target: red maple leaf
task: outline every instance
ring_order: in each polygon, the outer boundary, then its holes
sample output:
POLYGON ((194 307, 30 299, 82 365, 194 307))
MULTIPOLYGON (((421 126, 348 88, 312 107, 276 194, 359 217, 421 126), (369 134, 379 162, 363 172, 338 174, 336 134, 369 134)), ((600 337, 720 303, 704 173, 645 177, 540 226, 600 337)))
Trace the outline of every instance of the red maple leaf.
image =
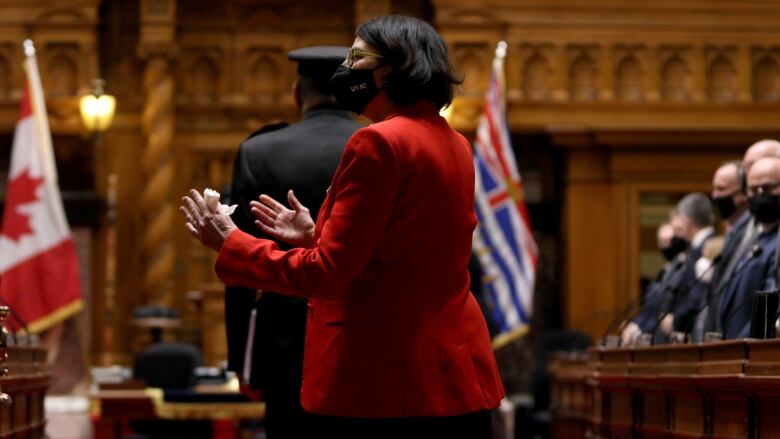
POLYGON ((29 174, 29 169, 26 169, 15 178, 9 182, 2 227, 0 233, 17 242, 23 234, 34 234, 30 226, 30 219, 29 215, 19 212, 18 208, 22 205, 37 201, 36 188, 43 182, 43 178, 31 178, 29 174))

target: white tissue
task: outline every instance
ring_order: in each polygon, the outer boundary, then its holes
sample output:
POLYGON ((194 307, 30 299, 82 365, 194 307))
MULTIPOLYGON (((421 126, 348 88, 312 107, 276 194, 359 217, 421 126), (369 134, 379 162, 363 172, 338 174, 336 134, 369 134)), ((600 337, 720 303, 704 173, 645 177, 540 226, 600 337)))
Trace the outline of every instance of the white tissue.
POLYGON ((203 192, 203 197, 205 201, 207 208, 213 212, 218 212, 224 215, 231 215, 236 209, 237 205, 228 206, 224 204, 220 204, 219 201, 221 196, 219 192, 209 188, 205 188, 203 192))
POLYGON ((712 265, 712 261, 705 257, 700 257, 696 262, 694 267, 696 279, 703 283, 710 283, 712 279, 712 271, 710 268, 712 265))
POLYGON ((220 193, 216 191, 209 188, 205 188, 203 192, 203 197, 205 201, 206 205, 212 212, 216 211, 219 204, 220 197, 220 193))

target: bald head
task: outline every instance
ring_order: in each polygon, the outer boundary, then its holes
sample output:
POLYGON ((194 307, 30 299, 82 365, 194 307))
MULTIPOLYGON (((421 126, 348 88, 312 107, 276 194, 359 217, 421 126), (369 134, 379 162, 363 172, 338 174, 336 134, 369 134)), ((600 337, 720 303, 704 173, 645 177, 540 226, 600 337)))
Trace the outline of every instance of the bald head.
POLYGON ((744 192, 744 176, 741 162, 737 161, 730 161, 722 164, 716 171, 713 177, 711 197, 721 217, 725 222, 727 227, 733 225, 741 216, 747 207, 747 197, 744 192))
POLYGON ((759 191, 759 188, 766 188, 769 186, 780 183, 780 158, 776 157, 764 157, 755 161, 748 172, 747 177, 749 191, 752 195, 759 191))
POLYGON ((714 198, 730 195, 732 195, 742 190, 740 178, 740 163, 736 161, 731 161, 723 164, 717 169, 713 177, 712 185, 713 189, 711 195, 714 198))
POLYGON ((749 171, 753 164, 759 159, 769 157, 780 157, 780 142, 772 139, 765 139, 757 142, 750 146, 745 153, 743 160, 743 166, 746 171, 749 171))
POLYGON ((765 226, 769 226, 775 223, 780 217, 780 173, 780 158, 774 157, 766 157, 757 160, 751 167, 747 175, 748 187, 748 194, 750 197, 750 211, 757 221, 765 226))

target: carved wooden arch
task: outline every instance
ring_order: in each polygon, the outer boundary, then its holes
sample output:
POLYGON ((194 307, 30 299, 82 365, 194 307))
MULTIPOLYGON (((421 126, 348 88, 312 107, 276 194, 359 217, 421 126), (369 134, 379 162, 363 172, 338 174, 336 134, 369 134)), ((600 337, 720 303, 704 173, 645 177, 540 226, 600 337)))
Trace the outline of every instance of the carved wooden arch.
POLYGON ((38 26, 42 25, 61 24, 90 24, 93 20, 87 16, 81 8, 67 5, 57 5, 55 4, 50 7, 41 9, 32 17, 32 21, 38 26))
POLYGON ((284 29, 290 26, 290 23, 281 15, 275 11, 267 7, 259 7, 252 13, 241 19, 238 25, 238 28, 244 30, 254 30, 258 29, 271 30, 277 30, 284 29))
POLYGON ((215 48, 192 48, 186 57, 186 61, 182 64, 184 69, 180 75, 183 93, 189 100, 199 103, 212 103, 217 101, 222 91, 221 87, 223 74, 221 67, 224 63, 221 51, 215 48))
POLYGON ((684 53, 682 49, 676 48, 662 48, 663 57, 660 69, 661 91, 661 95, 664 100, 676 102, 685 102, 690 100, 691 96, 691 87, 692 75, 691 70, 684 53))
POLYGON ((282 93, 283 78, 282 77, 284 71, 282 62, 286 62, 283 56, 284 52, 281 47, 256 47, 249 49, 246 66, 247 72, 244 87, 246 93, 251 102, 270 102, 277 101, 282 93))
POLYGON ((757 102, 775 102, 780 101, 780 65, 777 54, 769 50, 759 50, 755 55, 753 63, 752 76, 752 91, 753 99, 757 102))
POLYGON ((548 100, 551 96, 553 86, 552 79, 553 69, 549 57, 549 51, 541 45, 523 46, 524 57, 523 55, 521 74, 521 83, 522 95, 525 100, 536 101, 548 100))
POLYGON ((591 101, 597 99, 597 91, 598 71, 594 57, 592 53, 596 48, 592 46, 584 46, 574 45, 569 47, 569 65, 568 69, 569 85, 569 95, 572 100, 585 101, 591 101))
POLYGON ((708 48, 706 52, 707 64, 706 76, 707 94, 708 98, 714 102, 732 102, 736 100, 736 70, 732 58, 733 50, 726 48, 708 48))
POLYGON ((615 95, 619 100, 631 102, 638 102, 644 100, 644 70, 640 59, 633 51, 629 51, 620 58, 616 64, 615 71, 615 95))
POLYGON ((45 63, 46 81, 44 82, 47 94, 52 97, 72 97, 78 95, 79 89, 79 68, 77 48, 76 44, 52 44, 47 46, 45 63))
POLYGON ((455 69, 457 73, 463 77, 464 81, 461 87, 462 94, 467 95, 473 95, 477 96, 484 92, 490 75, 492 58, 490 56, 490 51, 487 43, 481 42, 475 43, 455 43, 451 49, 455 69))

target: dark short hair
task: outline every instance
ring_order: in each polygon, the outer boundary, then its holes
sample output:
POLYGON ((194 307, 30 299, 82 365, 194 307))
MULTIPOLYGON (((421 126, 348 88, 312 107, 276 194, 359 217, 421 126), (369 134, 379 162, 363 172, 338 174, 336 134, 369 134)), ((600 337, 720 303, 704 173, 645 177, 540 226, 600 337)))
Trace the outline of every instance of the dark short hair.
POLYGON ((677 204, 676 211, 689 219, 697 226, 702 227, 710 226, 714 224, 714 214, 712 209, 712 205, 709 198, 702 193, 694 192, 696 193, 690 193, 683 197, 677 204))
POLYGON ((399 105, 407 105, 421 98, 431 100, 438 109, 450 104, 454 96, 455 86, 462 83, 462 79, 455 74, 445 43, 431 25, 417 18, 394 15, 377 17, 359 26, 356 31, 356 35, 375 48, 380 54, 388 59, 386 63, 391 66, 391 71, 384 79, 384 90, 392 101, 399 105))
POLYGON ((334 99, 331 85, 329 80, 323 80, 319 78, 313 78, 308 76, 298 75, 298 91, 300 98, 304 101, 317 98, 330 98, 334 99))

